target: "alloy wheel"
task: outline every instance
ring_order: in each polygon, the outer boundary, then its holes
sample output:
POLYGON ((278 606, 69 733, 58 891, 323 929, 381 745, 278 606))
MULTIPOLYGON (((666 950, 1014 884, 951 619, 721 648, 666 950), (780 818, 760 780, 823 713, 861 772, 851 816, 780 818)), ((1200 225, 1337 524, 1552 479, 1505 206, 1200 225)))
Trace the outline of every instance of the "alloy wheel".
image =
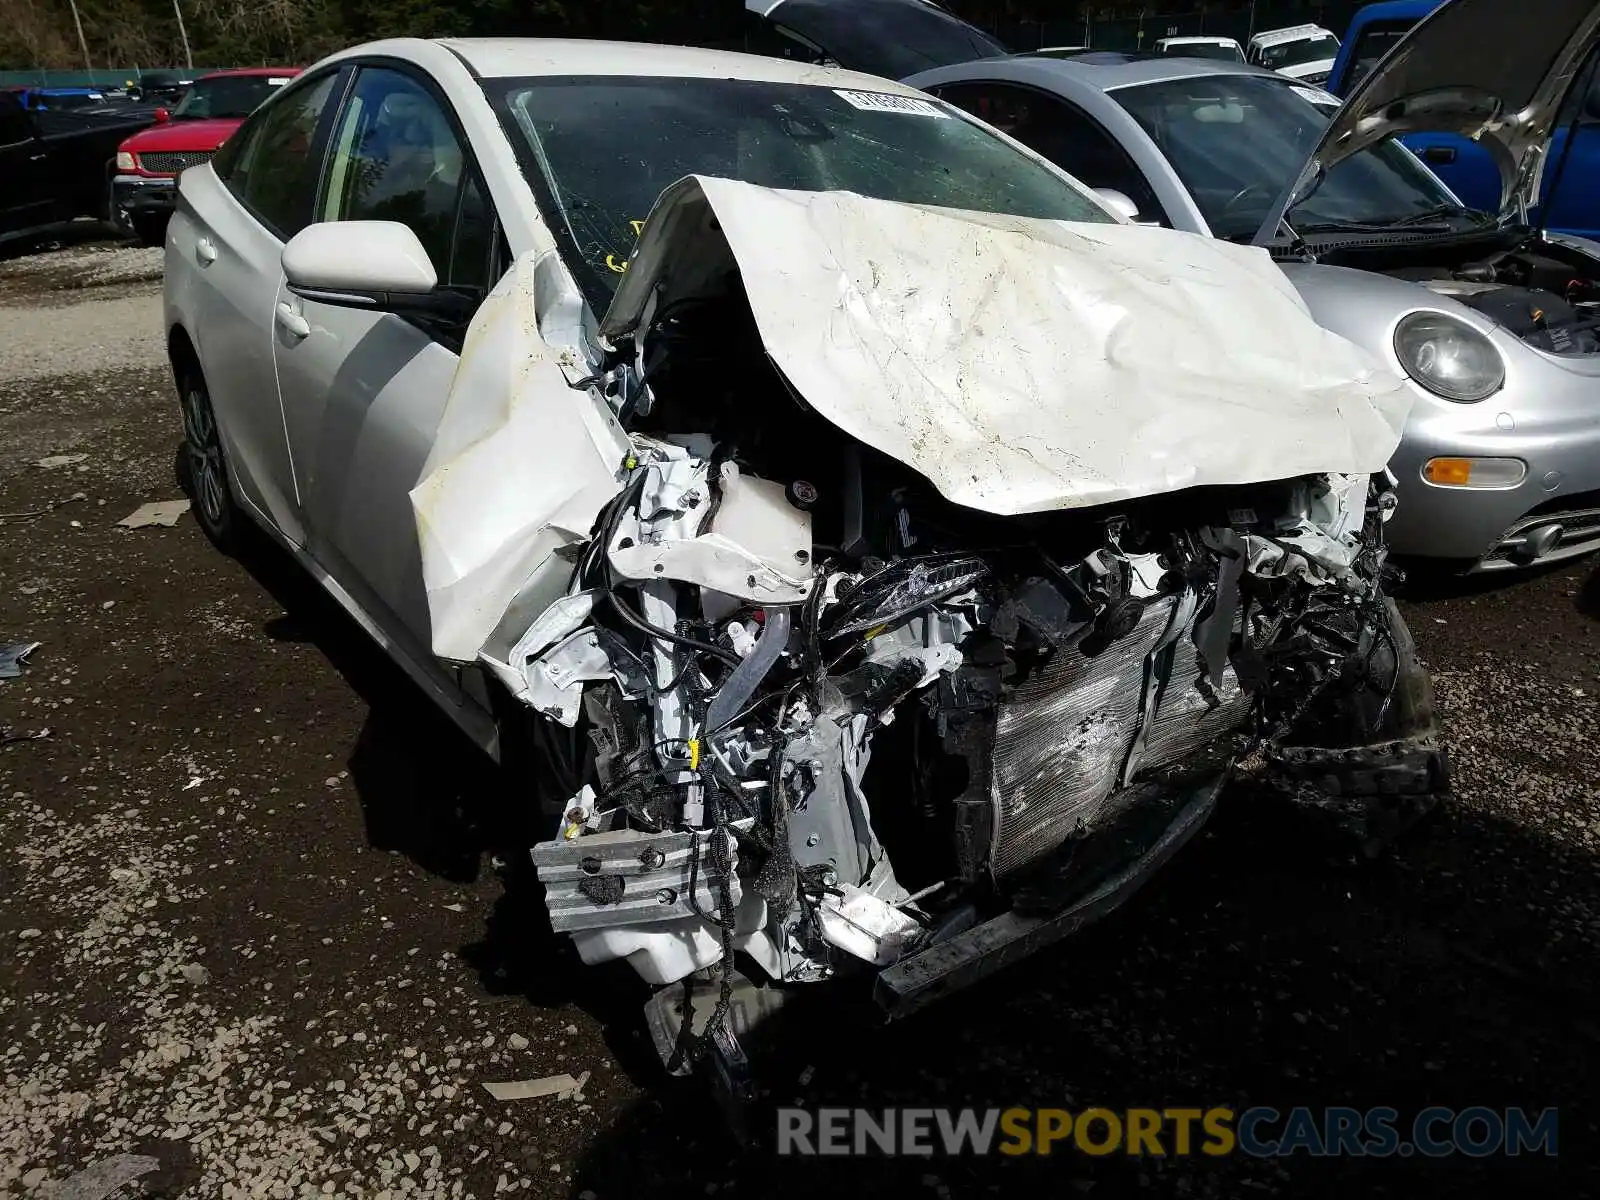
POLYGON ((219 531, 226 524, 229 503, 222 450, 209 400, 203 385, 192 379, 185 384, 183 407, 185 439, 184 445, 195 504, 208 531, 219 531))

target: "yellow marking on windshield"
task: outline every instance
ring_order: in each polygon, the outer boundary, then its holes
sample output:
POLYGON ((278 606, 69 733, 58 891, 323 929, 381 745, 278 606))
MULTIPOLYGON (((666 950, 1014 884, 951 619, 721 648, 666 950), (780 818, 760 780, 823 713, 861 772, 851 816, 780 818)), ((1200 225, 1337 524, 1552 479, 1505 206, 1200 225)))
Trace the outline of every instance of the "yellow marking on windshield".
MULTIPOLYGON (((605 257, 605 264, 612 272, 620 274, 624 273, 628 270, 629 262, 626 258, 619 260, 615 253, 608 253, 605 257)), ((645 220, 630 220, 629 223, 633 230, 636 239, 641 235, 645 220)))

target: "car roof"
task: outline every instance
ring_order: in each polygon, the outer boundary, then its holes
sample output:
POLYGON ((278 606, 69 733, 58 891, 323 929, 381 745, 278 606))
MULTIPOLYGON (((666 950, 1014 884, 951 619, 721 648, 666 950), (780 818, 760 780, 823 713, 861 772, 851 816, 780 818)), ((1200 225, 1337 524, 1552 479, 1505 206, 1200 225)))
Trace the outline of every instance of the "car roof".
POLYGON ((1262 32, 1251 38, 1251 44, 1258 46, 1270 46, 1315 36, 1331 35, 1331 31, 1312 22, 1300 25, 1262 32))
POLYGON ((1410 19, 1419 20, 1441 5, 1442 0, 1382 0, 1366 5, 1356 11, 1349 26, 1352 31, 1360 25, 1379 20, 1410 19))
POLYGON ((1163 44, 1238 44, 1235 38, 1223 36, 1214 36, 1189 35, 1169 37, 1158 40, 1163 44))
POLYGON ((1003 60, 987 60, 974 66, 992 66, 998 62, 1021 63, 1025 61, 1034 64, 1038 78, 1043 81, 1052 73, 1072 77, 1100 90, 1179 79, 1223 75, 1254 75, 1282 79, 1277 73, 1246 64, 1217 59, 1199 59, 1143 53, 1093 51, 1069 58, 1037 57, 1022 55, 1003 60))
POLYGON ((292 76, 298 74, 303 69, 298 67, 262 67, 258 68, 239 68, 225 69, 206 73, 197 78, 200 80, 229 77, 250 76, 292 76))
POLYGON ((493 78, 548 76, 628 76, 727 79, 823 86, 866 88, 878 92, 917 95, 916 90, 880 77, 767 56, 657 44, 575 39, 497 38, 438 38, 438 43, 455 53, 479 76, 493 78))

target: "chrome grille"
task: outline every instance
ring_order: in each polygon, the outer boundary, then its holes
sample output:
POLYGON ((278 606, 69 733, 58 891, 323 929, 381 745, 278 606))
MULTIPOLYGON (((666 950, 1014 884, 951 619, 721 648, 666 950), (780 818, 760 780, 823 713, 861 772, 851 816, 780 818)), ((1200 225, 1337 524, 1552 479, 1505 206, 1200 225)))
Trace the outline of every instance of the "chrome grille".
POLYGON ((189 167, 209 161, 215 151, 173 151, 140 153, 138 157, 141 167, 147 172, 159 174, 177 174, 189 167))
MULTIPOLYGON (((1138 729, 1144 700, 1146 662, 1172 619, 1175 602, 1168 598, 1149 604, 1135 629, 1092 659, 1070 652, 1061 654, 998 709, 990 791, 996 817, 990 864, 996 876, 1008 874, 1051 852, 1078 829, 1096 824, 1115 804, 1119 775, 1138 729)), ((1248 716, 1250 697, 1240 688, 1231 666, 1225 670, 1216 708, 1195 687, 1201 668, 1194 646, 1191 625, 1178 634, 1171 676, 1148 728, 1138 769, 1153 770, 1179 761, 1238 727, 1248 716)))
POLYGON ((1600 508, 1586 508, 1564 511, 1547 511, 1523 518, 1514 525, 1473 569, 1478 572, 1513 569, 1534 562, 1552 562, 1589 553, 1600 548, 1600 508), (1558 525, 1559 531, 1551 545, 1536 557, 1529 557, 1526 551, 1529 540, 1543 530, 1558 525))

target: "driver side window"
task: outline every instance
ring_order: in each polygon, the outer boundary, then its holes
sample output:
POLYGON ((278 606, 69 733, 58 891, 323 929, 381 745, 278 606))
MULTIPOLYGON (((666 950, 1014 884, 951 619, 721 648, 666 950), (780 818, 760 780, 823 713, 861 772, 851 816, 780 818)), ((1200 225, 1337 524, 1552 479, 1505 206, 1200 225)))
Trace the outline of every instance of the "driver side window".
POLYGON ((260 222, 285 242, 308 223, 310 197, 315 185, 320 156, 315 154, 318 131, 339 75, 335 71, 298 82, 251 117, 223 146, 213 160, 213 170, 260 222))
POLYGON ((493 214, 475 167, 439 101, 420 82, 405 73, 382 67, 362 68, 332 136, 327 182, 316 216, 319 221, 392 220, 410 227, 427 251, 442 285, 486 288, 486 263, 475 250, 456 255, 457 241, 480 242, 493 214))
POLYGON ((1143 174, 1111 136, 1092 118, 1064 100, 1028 88, 1003 83, 952 84, 934 89, 935 94, 1012 136, 1090 187, 1120 190, 1138 207, 1141 220, 1171 225, 1143 174))

